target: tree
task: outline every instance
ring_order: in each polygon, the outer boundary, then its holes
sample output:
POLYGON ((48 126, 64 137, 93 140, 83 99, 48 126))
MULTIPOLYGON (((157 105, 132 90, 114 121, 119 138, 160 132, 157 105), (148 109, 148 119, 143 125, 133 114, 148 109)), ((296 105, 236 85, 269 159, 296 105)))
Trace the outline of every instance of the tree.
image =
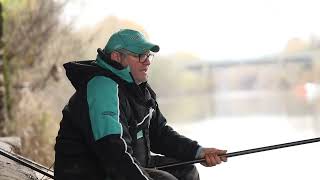
POLYGON ((82 42, 75 36, 70 24, 65 24, 60 21, 60 15, 68 0, 2 0, 4 9, 4 59, 7 65, 7 71, 5 80, 9 111, 13 112, 2 130, 2 134, 20 136, 23 143, 22 154, 39 162, 48 165, 52 163, 54 137, 56 133, 58 123, 51 108, 55 107, 55 103, 50 93, 62 91, 61 84, 59 81, 59 74, 62 62, 69 56, 81 56, 82 52, 82 42))
POLYGON ((3 54, 3 45, 2 41, 3 29, 3 23, 2 8, 2 4, 0 1, 0 133, 2 129, 4 129, 3 125, 4 126, 6 119, 7 121, 7 115, 5 99, 5 93, 4 76, 3 69, 4 71, 3 54))

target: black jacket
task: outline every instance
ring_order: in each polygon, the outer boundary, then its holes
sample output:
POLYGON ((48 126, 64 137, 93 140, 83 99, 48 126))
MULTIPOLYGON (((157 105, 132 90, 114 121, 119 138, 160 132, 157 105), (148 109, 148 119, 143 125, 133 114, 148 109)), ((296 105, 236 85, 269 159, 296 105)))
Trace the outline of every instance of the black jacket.
POLYGON ((156 95, 147 83, 143 83, 137 86, 134 82, 130 72, 122 69, 116 69, 98 58, 96 61, 85 61, 71 62, 64 64, 67 76, 76 90, 63 110, 63 118, 60 124, 60 129, 56 139, 55 152, 55 179, 104 179, 108 176, 116 176, 118 172, 126 175, 127 179, 141 180, 144 179, 151 179, 143 168, 148 167, 151 151, 155 153, 182 160, 193 160, 199 147, 198 143, 179 134, 166 124, 167 122, 163 115, 162 115, 156 102, 156 95), (99 111, 101 107, 105 110, 99 111))

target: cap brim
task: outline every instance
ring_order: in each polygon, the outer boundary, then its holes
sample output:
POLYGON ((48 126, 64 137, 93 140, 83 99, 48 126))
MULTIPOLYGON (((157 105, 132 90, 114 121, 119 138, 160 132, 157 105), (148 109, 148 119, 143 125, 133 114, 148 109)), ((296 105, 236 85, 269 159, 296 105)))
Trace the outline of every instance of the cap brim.
POLYGON ((160 48, 158 45, 153 45, 150 49, 150 51, 155 52, 159 52, 160 48))
POLYGON ((158 52, 160 49, 161 48, 157 45, 147 42, 146 42, 143 44, 143 48, 142 48, 144 52, 147 50, 149 50, 153 52, 158 52))

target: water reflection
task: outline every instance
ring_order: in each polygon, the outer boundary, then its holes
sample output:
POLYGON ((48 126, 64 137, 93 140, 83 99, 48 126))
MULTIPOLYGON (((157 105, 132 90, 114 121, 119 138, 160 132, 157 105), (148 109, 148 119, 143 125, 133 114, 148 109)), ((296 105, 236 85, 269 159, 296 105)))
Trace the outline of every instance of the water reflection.
MULTIPOLYGON (((309 104, 298 98, 286 93, 271 93, 257 92, 249 95, 244 92, 239 92, 232 94, 225 94, 205 96, 178 97, 174 100, 170 99, 160 101, 161 108, 168 118, 169 123, 177 130, 187 136, 197 140, 201 145, 211 147, 218 147, 232 152, 254 148, 318 137, 320 136, 320 128, 317 108, 317 104, 309 104), (175 108, 174 112, 167 111, 175 108)), ((296 180, 306 179, 313 180, 320 179, 317 170, 320 160, 318 153, 320 150, 320 143, 313 143, 304 145, 230 158, 227 163, 221 165, 213 168, 206 168, 198 165, 202 180, 208 180, 217 179, 221 180, 242 179, 285 179, 296 180)))
POLYGON ((219 93, 195 95, 181 96, 177 96, 173 98, 160 98, 159 101, 160 107, 171 122, 180 122, 187 123, 215 117, 235 117, 258 116, 262 117, 267 116, 274 116, 283 118, 292 123, 297 128, 313 128, 315 132, 320 130, 320 100, 309 102, 303 97, 297 96, 294 92, 280 91, 233 91, 231 92, 223 92, 219 93), (301 120, 297 117, 310 117, 307 119, 301 120))

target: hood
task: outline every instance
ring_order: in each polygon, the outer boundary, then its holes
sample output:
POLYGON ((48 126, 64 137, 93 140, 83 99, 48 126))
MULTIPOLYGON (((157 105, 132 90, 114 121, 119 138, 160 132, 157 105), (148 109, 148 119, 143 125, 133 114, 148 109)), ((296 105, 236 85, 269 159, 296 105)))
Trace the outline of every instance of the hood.
POLYGON ((97 72, 101 72, 101 68, 96 65, 93 60, 89 60, 87 61, 74 61, 66 63, 63 65, 66 71, 66 75, 75 89, 79 89, 80 87, 84 87, 94 74, 95 75, 97 72))
POLYGON ((77 90, 82 87, 86 87, 87 83, 93 76, 107 74, 105 73, 110 72, 119 77, 125 81, 129 83, 133 83, 134 82, 129 69, 127 68, 120 70, 117 69, 112 67, 112 66, 97 59, 97 60, 78 61, 74 61, 66 63, 63 65, 66 71, 66 75, 76 90, 77 90))

